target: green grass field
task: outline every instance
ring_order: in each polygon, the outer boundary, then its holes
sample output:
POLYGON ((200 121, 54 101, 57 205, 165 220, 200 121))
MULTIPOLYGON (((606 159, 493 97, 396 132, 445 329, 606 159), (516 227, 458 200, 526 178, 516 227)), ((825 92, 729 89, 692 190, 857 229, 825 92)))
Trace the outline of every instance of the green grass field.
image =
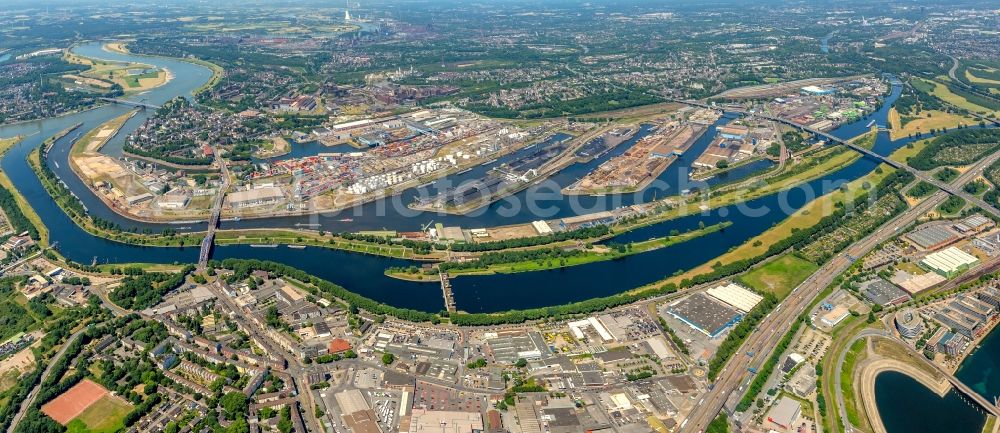
POLYGON ((858 362, 864 359, 866 340, 858 340, 852 344, 844 360, 844 364, 842 367, 840 380, 841 390, 848 419, 852 425, 859 426, 863 426, 861 417, 857 406, 853 381, 853 374, 858 362))
POLYGON ((903 123, 903 119, 894 109, 890 111, 889 120, 892 139, 902 138, 921 133, 928 133, 931 129, 954 128, 960 125, 972 125, 978 123, 977 119, 970 117, 938 110, 926 110, 915 116, 906 118, 906 124, 903 123))
POLYGON ((72 433, 112 433, 124 429, 124 417, 132 410, 132 406, 126 402, 110 395, 106 395, 100 399, 67 424, 67 432, 72 433))
POLYGON ((159 75, 159 71, 155 71, 137 75, 128 75, 122 78, 129 88, 139 87, 141 86, 140 81, 142 79, 157 78, 159 75))
POLYGON ((929 93, 948 103, 960 108, 975 112, 989 115, 992 111, 990 108, 979 105, 962 96, 955 93, 945 85, 939 82, 922 79, 918 79, 911 82, 920 90, 929 93), (920 82, 923 84, 915 84, 920 82))
MULTIPOLYGON (((13 368, 6 371, 0 373, 0 394, 4 394, 5 392, 13 387, 17 384, 17 382, 21 375, 21 371, 15 368, 13 368)), ((0 407, 4 407, 1 404, 0 407)), ((0 403, 2 403, 1 399, 0 403)))
POLYGON ((866 325, 866 321, 861 317, 847 316, 849 317, 836 326, 832 332, 833 341, 821 361, 823 375, 820 382, 822 386, 819 390, 824 397, 827 415, 823 420, 826 431, 843 431, 844 427, 841 418, 838 414, 836 394, 836 386, 837 382, 835 378, 837 361, 839 361, 839 353, 849 349, 846 344, 850 341, 846 336, 854 335, 866 325))
POLYGON ((909 159, 916 155, 926 147, 930 140, 928 139, 923 139, 907 145, 893 152, 890 156, 892 160, 903 163, 907 163, 909 159))
POLYGON ((819 266, 811 262, 789 253, 787 253, 749 272, 741 277, 742 281, 757 291, 774 293, 778 298, 783 298, 810 275, 817 270, 819 266))

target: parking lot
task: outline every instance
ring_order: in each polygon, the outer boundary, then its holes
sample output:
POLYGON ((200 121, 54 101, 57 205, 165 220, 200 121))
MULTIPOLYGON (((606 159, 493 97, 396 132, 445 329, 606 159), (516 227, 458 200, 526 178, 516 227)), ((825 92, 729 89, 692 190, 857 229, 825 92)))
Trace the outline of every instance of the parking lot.
POLYGON ((367 393, 371 401, 372 407, 377 417, 379 424, 383 431, 395 431, 398 429, 400 412, 399 410, 400 400, 400 394, 396 392, 380 391, 372 391, 367 393))

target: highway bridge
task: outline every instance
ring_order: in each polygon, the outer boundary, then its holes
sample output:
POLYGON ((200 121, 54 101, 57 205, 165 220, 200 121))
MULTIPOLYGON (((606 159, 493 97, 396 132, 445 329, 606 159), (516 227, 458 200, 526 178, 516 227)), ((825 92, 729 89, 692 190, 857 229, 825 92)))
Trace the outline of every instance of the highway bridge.
MULTIPOLYGON (((738 108, 727 106, 726 111, 752 116, 784 124, 814 135, 830 142, 843 145, 866 156, 896 168, 909 171, 918 179, 924 181, 953 196, 957 196, 987 212, 1000 217, 1000 210, 978 197, 967 193, 959 186, 953 186, 940 181, 928 173, 921 171, 877 153, 869 149, 819 130, 785 119, 760 113, 753 113, 738 108)), ((708 109, 719 109, 721 108, 696 101, 672 99, 671 101, 708 109)))
POLYGON ((160 106, 148 103, 141 101, 134 101, 125 99, 113 98, 102 97, 100 100, 111 103, 130 106, 137 107, 144 109, 148 108, 151 109, 156 109, 160 108, 160 106))
MULTIPOLYGON (((739 399, 750 379, 747 367, 751 366, 758 369, 765 363, 792 322, 803 313, 812 301, 841 274, 854 264, 854 257, 862 257, 883 242, 898 235, 898 229, 912 224, 919 218, 943 203, 948 194, 971 180, 984 169, 1000 159, 1000 151, 978 161, 952 182, 954 188, 942 189, 881 226, 834 257, 794 289, 779 306, 760 322, 753 333, 748 336, 741 346, 739 352, 726 364, 703 399, 699 402, 679 429, 680 433, 693 433, 703 431, 707 426, 723 409, 730 397, 739 399)), ((900 164, 905 169, 913 171, 910 167, 900 164)), ((714 109, 703 104, 691 104, 714 109)), ((993 411, 997 409, 985 406, 987 410, 993 411)), ((885 158, 878 156, 878 161, 885 158)), ((844 143, 838 139, 836 143, 844 143)))
POLYGON ((942 182, 927 172, 921 171, 877 153, 871 150, 821 131, 783 119, 767 116, 759 116, 767 119, 777 121, 813 134, 835 143, 844 145, 858 152, 887 164, 895 168, 909 171, 917 178, 928 183, 953 196, 957 196, 993 215, 1000 217, 1000 210, 980 198, 965 192, 961 186, 955 186, 942 182))

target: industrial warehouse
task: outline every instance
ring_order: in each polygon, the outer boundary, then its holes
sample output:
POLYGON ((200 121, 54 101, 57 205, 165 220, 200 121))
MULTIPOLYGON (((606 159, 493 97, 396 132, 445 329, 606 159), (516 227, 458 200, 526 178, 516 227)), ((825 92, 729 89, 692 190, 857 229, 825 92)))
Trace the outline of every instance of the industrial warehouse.
POLYGON ((724 304, 704 294, 696 293, 669 306, 667 312, 682 322, 712 338, 719 336, 726 329, 737 322, 742 317, 738 312, 724 304))
POLYGON ((945 277, 950 278, 978 264, 980 259, 955 247, 948 247, 950 248, 926 256, 920 263, 924 267, 945 277))
POLYGON ((959 235, 947 227, 942 225, 935 225, 916 230, 904 236, 909 241, 921 249, 932 251, 951 244, 960 239, 959 235))
POLYGON ((705 292, 710 296, 731 306, 744 313, 748 312, 761 301, 764 297, 735 284, 731 283, 730 284, 709 289, 705 292))
POLYGON ((736 323, 747 313, 763 299, 763 297, 735 284, 732 283, 709 289, 703 294, 697 293, 680 300, 668 306, 665 311, 672 316, 698 331, 712 338, 718 337, 727 329, 736 323))

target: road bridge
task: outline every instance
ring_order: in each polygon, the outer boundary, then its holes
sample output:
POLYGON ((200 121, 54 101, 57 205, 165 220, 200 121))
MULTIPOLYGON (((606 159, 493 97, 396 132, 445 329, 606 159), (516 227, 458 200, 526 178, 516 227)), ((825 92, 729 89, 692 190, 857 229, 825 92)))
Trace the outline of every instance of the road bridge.
MULTIPOLYGON (((756 117, 780 123, 803 131, 826 140, 831 143, 841 144, 868 157, 896 168, 909 171, 918 179, 924 181, 953 196, 957 196, 987 212, 1000 218, 1000 210, 978 197, 967 193, 958 186, 952 186, 937 179, 928 173, 916 169, 866 148, 817 129, 782 118, 761 113, 753 113, 736 107, 724 107, 728 111, 756 117)), ((720 108, 696 101, 671 99, 671 101, 708 109, 718 109, 720 108)))
POLYGON ((823 138, 831 142, 844 145, 860 153, 896 168, 909 171, 917 178, 934 186, 950 195, 959 197, 993 215, 1000 217, 1000 210, 976 196, 967 193, 959 186, 955 186, 942 182, 928 173, 916 169, 866 148, 824 132, 784 119, 767 116, 759 116, 797 128, 823 138))
POLYGON ((125 99, 113 98, 102 97, 100 100, 111 103, 130 106, 142 108, 156 109, 160 108, 160 106, 148 103, 141 101, 134 101, 125 99))
POLYGON ((990 402, 984 397, 951 374, 946 373, 935 365, 939 372, 943 374, 954 389, 973 401, 984 410, 995 417, 1000 418, 1000 407, 997 406, 997 402, 990 402))
MULTIPOLYGON (((221 212, 221 203, 222 199, 218 198, 212 210, 212 215, 209 221, 206 234, 201 243, 200 251, 198 261, 198 269, 204 269, 207 265, 208 259, 209 259, 214 242, 215 232, 218 226, 221 212)), ((220 193, 220 197, 224 197, 224 193, 220 193)))

